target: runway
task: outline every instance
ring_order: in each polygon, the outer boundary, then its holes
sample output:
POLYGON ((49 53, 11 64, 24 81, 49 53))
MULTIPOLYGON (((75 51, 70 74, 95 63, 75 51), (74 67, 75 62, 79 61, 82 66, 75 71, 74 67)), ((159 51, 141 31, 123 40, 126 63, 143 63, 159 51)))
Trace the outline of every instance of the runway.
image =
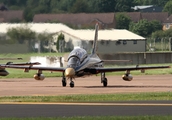
POLYGON ((131 116, 150 115, 171 115, 172 105, 172 101, 161 101, 143 102, 139 102, 133 101, 133 102, 126 103, 128 102, 114 103, 66 103, 68 104, 62 103, 48 103, 50 104, 44 103, 37 103, 39 104, 33 103, 29 103, 5 104, 0 104, 0 117, 50 117, 60 117, 85 116, 131 116))
MULTIPOLYGON (((148 92, 172 92, 172 84, 171 75, 141 75, 139 76, 134 76, 134 80, 130 82, 123 81, 120 76, 107 76, 108 80, 108 87, 102 87, 102 84, 100 82, 100 76, 94 76, 85 78, 77 79, 75 81, 75 88, 70 88, 69 86, 65 87, 61 87, 61 78, 48 78, 43 81, 36 81, 30 78, 20 79, 0 79, 0 96, 35 96, 42 95, 46 96, 53 95, 62 95, 85 94, 106 94, 125 93, 148 92)), ((83 103, 82 104, 76 103, 69 104, 53 103, 49 104, 45 103, 0 103, 0 117, 60 117, 64 116, 68 117, 73 116, 105 116, 109 115, 116 116, 126 116, 149 115, 171 115, 172 105, 172 101, 131 101, 133 102, 104 103, 106 102, 100 103, 91 103, 93 104, 83 103)))
POLYGON ((47 78, 43 81, 37 81, 33 79, 35 78, 23 78, 15 79, 17 78, 11 79, 0 79, 0 96, 31 96, 44 95, 42 96, 49 95, 63 95, 84 94, 106 94, 121 93, 125 93, 146 92, 167 92, 172 91, 172 81, 171 79, 172 75, 141 75, 137 76, 133 76, 134 78, 133 80, 129 82, 127 81, 123 81, 121 77, 122 76, 107 76, 108 81, 108 85, 107 87, 103 87, 100 80, 100 76, 92 76, 84 78, 76 78, 74 82, 75 82, 75 87, 70 89, 69 84, 69 80, 66 82, 68 82, 66 87, 62 87, 61 78, 62 77, 47 78))

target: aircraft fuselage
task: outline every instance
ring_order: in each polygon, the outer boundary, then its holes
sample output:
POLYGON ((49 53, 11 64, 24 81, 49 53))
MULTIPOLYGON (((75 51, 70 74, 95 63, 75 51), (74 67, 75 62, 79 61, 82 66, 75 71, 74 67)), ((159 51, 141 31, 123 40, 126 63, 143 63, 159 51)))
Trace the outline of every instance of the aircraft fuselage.
MULTIPOLYGON (((89 55, 87 54, 86 50, 85 50, 81 48, 77 48, 75 49, 70 53, 68 57, 68 61, 67 68, 73 68, 73 69, 75 73, 74 76, 72 73, 73 77, 81 77, 88 76, 93 74, 97 74, 97 72, 93 69, 91 68, 98 67, 102 67, 103 65, 102 66, 102 61, 100 59, 97 55, 91 55, 93 54, 89 55)), ((69 76, 70 78, 70 75, 69 76)))

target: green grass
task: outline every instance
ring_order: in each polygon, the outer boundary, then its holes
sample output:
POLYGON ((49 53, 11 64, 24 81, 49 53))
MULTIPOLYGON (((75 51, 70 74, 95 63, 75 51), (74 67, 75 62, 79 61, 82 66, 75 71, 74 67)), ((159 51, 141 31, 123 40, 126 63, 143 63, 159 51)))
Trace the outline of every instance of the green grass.
POLYGON ((97 94, 89 95, 91 94, 85 95, 72 95, 54 96, 10 96, 0 97, 0 102, 106 102, 123 101, 133 101, 156 100, 172 100, 172 92, 154 92, 150 93, 124 93, 106 94, 97 94))
MULTIPOLYGON (((30 61, 30 57, 35 56, 63 56, 68 53, 34 53, 20 54, 14 54, 10 53, 8 54, 0 54, 0 58, 21 58, 24 60, 10 60, 8 61, 12 61, 16 63, 21 62, 29 62, 30 61)), ((1 60, 0 63, 5 63, 9 60, 1 60)))
MULTIPOLYGON (((39 53, 41 54, 35 53, 30 53, 26 54, 0 54, 0 58, 23 58, 23 60, 9 60, 12 61, 15 63, 25 62, 29 62, 30 61, 30 57, 33 56, 63 56, 69 53, 39 53)), ((23 70, 19 69, 12 69, 8 68, 6 69, 10 74, 8 76, 4 77, 0 76, 0 78, 33 78, 33 75, 38 71, 34 70, 30 70, 29 73, 24 73, 23 70)), ((138 71, 131 71, 131 74, 134 75, 157 75, 172 74, 172 68, 169 69, 160 69, 148 70, 147 69, 145 73, 141 73, 138 69, 138 71)), ((62 73, 56 72, 51 73, 46 71, 43 71, 43 74, 47 77, 61 77, 62 75, 62 73)), ((112 73, 107 73, 107 75, 122 75, 125 73, 123 72, 110 72, 112 73)), ((1 65, 3 62, 3 64, 7 62, 7 60, 1 60, 1 65)), ((118 66, 106 66, 109 67, 120 67, 118 66)), ((172 67, 172 64, 162 64, 165 65, 170 65, 172 67)), ((158 65, 158 66, 160 65, 156 64, 154 65, 158 65)), ((146 66, 148 66, 147 64, 146 66)))
POLYGON ((156 115, 158 116, 83 116, 67 117, 50 117, 44 118, 46 117, 29 118, 0 118, 2 120, 171 120, 172 118, 172 116, 171 115, 167 116, 160 116, 156 115))
MULTIPOLYGON (((17 69, 7 68, 5 69, 10 73, 9 75, 4 77, 5 76, 0 76, 0 79, 3 78, 1 79, 6 78, 33 78, 33 75, 38 72, 35 70, 30 70, 29 72, 25 72, 21 69, 17 69)), ((141 73, 140 70, 131 71, 131 73, 133 76, 136 75, 159 75, 172 74, 172 66, 171 64, 171 68, 163 69, 162 69, 146 70, 145 73, 141 73)), ((43 71, 43 73, 45 76, 46 77, 61 77, 62 75, 62 73, 60 72, 52 72, 52 73, 48 71, 43 71)), ((123 72, 114 72, 106 73, 106 75, 113 75, 115 76, 120 75, 120 76, 124 74, 125 72, 125 71, 123 72)), ((100 75, 99 73, 98 75, 100 75)))
MULTIPOLYGON (((37 70, 31 70, 28 72, 24 72, 24 70, 20 69, 12 69, 8 68, 6 69, 10 74, 7 76, 0 76, 0 79, 9 78, 33 78, 34 74, 38 73, 37 72, 37 70)), ((52 72, 52 73, 49 71, 43 71, 43 73, 45 76, 46 77, 61 77, 62 75, 62 73, 60 72, 52 72)))

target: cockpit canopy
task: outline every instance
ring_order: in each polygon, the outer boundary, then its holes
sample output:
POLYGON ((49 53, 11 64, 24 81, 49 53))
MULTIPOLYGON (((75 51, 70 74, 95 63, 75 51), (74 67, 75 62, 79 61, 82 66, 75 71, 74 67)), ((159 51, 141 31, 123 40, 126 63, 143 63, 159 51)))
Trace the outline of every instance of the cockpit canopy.
POLYGON ((68 65, 66 66, 70 67, 74 67, 73 68, 77 66, 81 63, 82 63, 83 59, 87 57, 87 53, 84 49, 80 48, 75 48, 77 49, 72 50, 68 57, 68 65))
POLYGON ((75 68, 76 67, 80 64, 80 61, 78 57, 74 56, 73 56, 69 58, 68 62, 67 67, 75 68))
POLYGON ((87 56, 87 54, 86 50, 85 50, 81 48, 75 48, 74 51, 73 49, 69 55, 68 60, 71 56, 75 56, 79 58, 79 59, 83 59, 83 57, 87 56))

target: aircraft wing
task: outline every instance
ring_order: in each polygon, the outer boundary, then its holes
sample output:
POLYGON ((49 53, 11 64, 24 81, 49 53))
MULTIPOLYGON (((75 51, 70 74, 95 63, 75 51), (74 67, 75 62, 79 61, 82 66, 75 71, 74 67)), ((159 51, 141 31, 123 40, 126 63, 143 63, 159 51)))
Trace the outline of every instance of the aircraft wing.
POLYGON ((32 62, 20 63, 7 62, 6 65, 16 65, 21 66, 28 65, 26 66, 31 65, 40 65, 42 63, 36 62, 32 62))
POLYGON ((24 66, 12 65, 0 65, 0 68, 12 68, 19 69, 32 70, 36 70, 49 71, 53 71, 64 72, 65 70, 65 68, 59 67, 49 67, 35 66, 31 66, 33 65, 28 66, 24 66))
POLYGON ((102 62, 132 62, 132 60, 102 60, 102 62))
POLYGON ((130 70, 128 71, 136 70, 140 70, 153 69, 169 68, 171 67, 169 66, 136 66, 132 67, 123 67, 109 68, 95 68, 98 73, 105 72, 114 72, 123 71, 130 70))

